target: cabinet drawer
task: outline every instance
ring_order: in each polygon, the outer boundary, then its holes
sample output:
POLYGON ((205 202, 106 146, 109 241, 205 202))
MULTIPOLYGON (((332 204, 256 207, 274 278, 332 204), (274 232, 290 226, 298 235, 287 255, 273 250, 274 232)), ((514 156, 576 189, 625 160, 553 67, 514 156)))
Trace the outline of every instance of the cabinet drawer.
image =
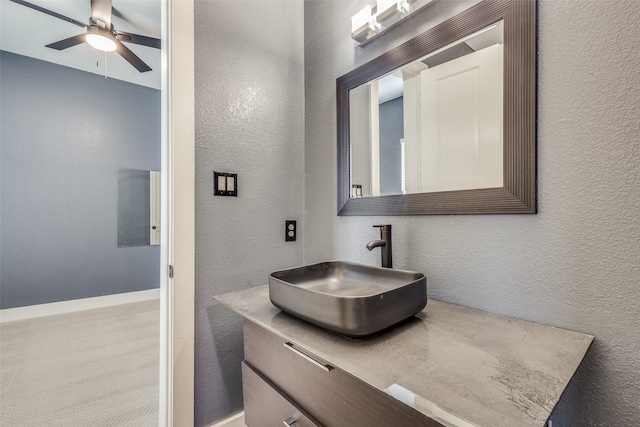
POLYGON ((245 424, 249 427, 282 427, 288 425, 292 425, 296 427, 316 427, 319 425, 312 421, 299 410, 285 397, 259 376, 253 369, 243 362, 242 368, 243 391, 245 424))
POLYGON ((437 427, 441 425, 383 392, 370 386, 347 373, 331 366, 329 361, 324 361, 306 351, 302 353, 300 348, 263 328, 245 319, 244 324, 244 345, 245 359, 263 375, 294 402, 316 420, 327 427, 356 426, 368 427, 373 426, 418 426, 437 427))

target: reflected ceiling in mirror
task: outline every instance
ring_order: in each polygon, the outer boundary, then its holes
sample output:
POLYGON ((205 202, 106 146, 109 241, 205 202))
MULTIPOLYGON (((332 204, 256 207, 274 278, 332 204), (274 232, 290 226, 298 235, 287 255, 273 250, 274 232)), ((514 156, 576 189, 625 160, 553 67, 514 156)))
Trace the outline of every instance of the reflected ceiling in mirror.
POLYGON ((411 215, 434 214, 536 213, 536 2, 516 0, 485 0, 337 79, 338 215, 411 215))
POLYGON ((362 197, 499 187, 503 186, 502 118, 503 114, 503 22, 499 21, 473 34, 428 54, 385 75, 349 91, 350 115, 351 197, 362 197))

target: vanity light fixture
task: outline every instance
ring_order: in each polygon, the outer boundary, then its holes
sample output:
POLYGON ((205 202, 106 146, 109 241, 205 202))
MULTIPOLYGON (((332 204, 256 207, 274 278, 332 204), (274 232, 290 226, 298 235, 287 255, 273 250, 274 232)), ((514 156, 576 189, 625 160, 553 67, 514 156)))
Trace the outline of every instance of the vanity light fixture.
POLYGON ((108 52, 116 51, 117 45, 115 41, 115 36, 111 32, 98 27, 93 26, 88 28, 86 38, 87 43, 96 49, 101 51, 108 52))
POLYGON ((352 28, 352 38, 357 41, 362 42, 366 40, 369 36, 370 31, 371 32, 375 33, 375 29, 371 28, 372 20, 372 5, 367 5, 355 15, 351 18, 352 28))
POLYGON ((412 16, 417 12, 437 0, 378 0, 374 6, 368 5, 351 18, 352 22, 352 38, 363 45, 394 27, 407 17, 412 16))
POLYGON ((414 3, 416 0, 377 0, 376 11, 376 19, 378 23, 382 23, 387 20, 391 18, 398 13, 405 14, 411 12, 411 7, 410 3, 414 3))

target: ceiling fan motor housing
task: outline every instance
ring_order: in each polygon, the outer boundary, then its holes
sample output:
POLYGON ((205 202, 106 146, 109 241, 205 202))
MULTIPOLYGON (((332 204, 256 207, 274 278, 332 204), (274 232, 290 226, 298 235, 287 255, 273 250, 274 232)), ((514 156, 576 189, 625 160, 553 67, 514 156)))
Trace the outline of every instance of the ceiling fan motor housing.
MULTIPOLYGON (((101 20, 99 19, 94 20, 92 17, 88 17, 89 27, 97 27, 101 29, 107 30, 107 24, 101 20)), ((109 29, 110 32, 115 33, 115 28, 113 24, 114 23, 111 23, 109 29)))

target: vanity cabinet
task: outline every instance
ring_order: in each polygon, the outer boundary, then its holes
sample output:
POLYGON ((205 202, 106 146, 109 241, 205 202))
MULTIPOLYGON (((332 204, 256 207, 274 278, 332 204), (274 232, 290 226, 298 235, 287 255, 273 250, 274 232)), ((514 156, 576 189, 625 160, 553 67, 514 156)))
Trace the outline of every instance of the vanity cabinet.
POLYGON ((243 385, 245 412, 245 421, 248 427, 280 426, 285 425, 305 426, 309 425, 338 426, 437 426, 441 425, 405 404, 332 365, 330 360, 323 360, 294 342, 289 341, 246 319, 244 323, 244 340, 243 385))
POLYGON ((245 420, 248 427, 310 426, 414 426, 543 427, 594 339, 593 336, 507 317, 429 299, 427 308, 406 322, 373 337, 356 340, 337 335, 285 314, 271 303, 266 285, 217 296, 216 299, 244 317, 244 344, 245 358, 243 365, 245 420))

